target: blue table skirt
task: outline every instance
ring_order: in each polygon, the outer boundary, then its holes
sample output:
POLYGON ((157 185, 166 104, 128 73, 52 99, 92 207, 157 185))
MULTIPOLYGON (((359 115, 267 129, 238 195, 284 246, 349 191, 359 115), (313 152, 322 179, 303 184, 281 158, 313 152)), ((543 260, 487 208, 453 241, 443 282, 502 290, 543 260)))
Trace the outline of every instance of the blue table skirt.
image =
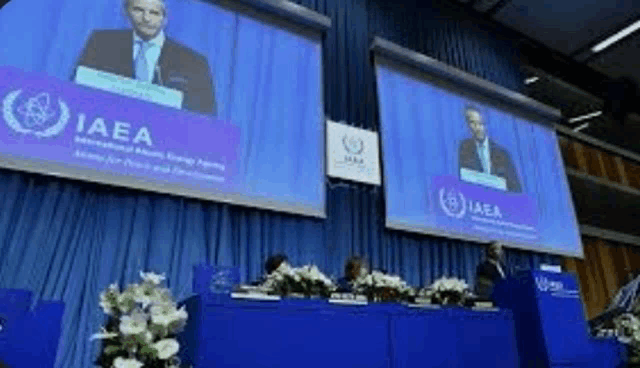
POLYGON ((10 319, 0 333, 0 360, 12 367, 24 367, 53 368, 55 362, 61 331, 61 323, 64 310, 64 302, 39 302, 33 311, 28 310, 13 314, 14 318, 10 319))
POLYGON ((399 368, 420 367, 517 367, 518 360, 513 320, 511 311, 479 312, 458 308, 433 310, 417 309, 395 304, 373 304, 366 306, 333 305, 323 300, 285 300, 277 302, 238 300, 210 295, 200 295, 185 300, 189 316, 188 326, 181 337, 182 359, 197 368, 212 367, 276 367, 280 368, 291 367, 399 368))

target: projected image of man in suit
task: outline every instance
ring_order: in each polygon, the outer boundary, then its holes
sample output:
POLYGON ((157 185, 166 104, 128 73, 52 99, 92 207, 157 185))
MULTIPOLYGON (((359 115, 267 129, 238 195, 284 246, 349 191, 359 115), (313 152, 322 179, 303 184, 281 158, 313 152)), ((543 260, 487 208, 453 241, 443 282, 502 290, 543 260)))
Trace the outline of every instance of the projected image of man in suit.
POLYGON ((78 66, 82 66, 160 85, 183 92, 184 96, 181 108, 209 115, 216 113, 215 99, 213 89, 213 80, 206 57, 167 37, 165 30, 168 20, 165 0, 124 0, 123 4, 124 12, 133 29, 128 30, 96 30, 92 32, 77 63, 78 66))
POLYGON ((486 129, 483 117, 478 108, 470 106, 465 108, 465 118, 473 137, 462 141, 459 147, 459 169, 464 168, 504 178, 506 181, 507 190, 511 192, 522 192, 521 185, 514 165, 508 152, 502 147, 489 138, 486 129))

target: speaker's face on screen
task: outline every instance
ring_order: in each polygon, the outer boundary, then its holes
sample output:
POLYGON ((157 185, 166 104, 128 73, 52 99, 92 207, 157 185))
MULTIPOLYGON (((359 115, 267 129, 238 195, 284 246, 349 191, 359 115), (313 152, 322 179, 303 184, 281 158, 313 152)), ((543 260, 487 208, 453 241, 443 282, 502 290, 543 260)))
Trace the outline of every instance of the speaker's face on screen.
POLYGON ((466 118, 470 129, 475 139, 482 141, 484 140, 486 135, 486 131, 484 123, 482 116, 478 111, 474 110, 468 110, 466 113, 466 118))
POLYGON ((490 256, 494 259, 498 260, 502 260, 504 256, 504 251, 502 246, 498 244, 494 245, 491 245, 490 250, 490 256))
POLYGON ((164 2, 161 0, 129 0, 127 3, 126 11, 129 19, 138 36, 146 40, 152 39, 159 34, 166 24, 166 11, 164 2))

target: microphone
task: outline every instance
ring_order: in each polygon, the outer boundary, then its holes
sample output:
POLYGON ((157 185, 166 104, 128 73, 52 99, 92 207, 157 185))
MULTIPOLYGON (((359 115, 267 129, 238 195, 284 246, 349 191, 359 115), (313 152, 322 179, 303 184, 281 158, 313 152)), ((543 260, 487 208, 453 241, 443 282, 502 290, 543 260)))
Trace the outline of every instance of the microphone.
POLYGON ((164 86, 163 79, 162 81, 161 69, 159 65, 156 65, 155 69, 155 73, 157 74, 159 84, 162 86, 164 86))

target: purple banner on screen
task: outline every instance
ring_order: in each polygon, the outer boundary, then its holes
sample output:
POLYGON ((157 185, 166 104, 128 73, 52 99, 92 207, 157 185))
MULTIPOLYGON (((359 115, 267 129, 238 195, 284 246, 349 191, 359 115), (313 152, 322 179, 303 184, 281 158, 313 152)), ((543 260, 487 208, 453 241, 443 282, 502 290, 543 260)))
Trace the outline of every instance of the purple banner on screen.
POLYGON ((539 236, 535 203, 530 197, 524 194, 517 194, 462 182, 457 177, 447 176, 432 177, 432 203, 436 204, 435 214, 438 225, 473 236, 492 237, 514 240, 520 242, 535 242, 539 236))
POLYGON ((95 171, 118 176, 129 176, 143 181, 178 185, 198 190, 231 189, 234 182, 238 183, 236 164, 237 150, 240 134, 238 127, 206 116, 162 106, 77 85, 71 82, 3 66, 0 70, 0 98, 2 102, 2 113, 0 117, 0 152, 6 155, 36 161, 46 161, 76 170, 95 171))

